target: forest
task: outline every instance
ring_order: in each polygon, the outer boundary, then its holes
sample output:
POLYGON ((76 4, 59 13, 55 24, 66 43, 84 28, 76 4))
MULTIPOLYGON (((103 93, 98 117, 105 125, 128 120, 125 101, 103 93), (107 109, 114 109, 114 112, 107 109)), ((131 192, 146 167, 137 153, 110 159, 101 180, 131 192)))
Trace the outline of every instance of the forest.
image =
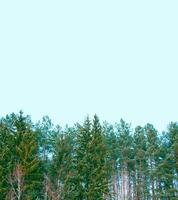
POLYGON ((153 125, 149 123, 144 126, 139 126, 132 128, 131 124, 126 122, 122 119, 114 124, 99 121, 99 116, 95 115, 91 118, 87 115, 83 123, 76 123, 72 126, 61 127, 60 125, 54 125, 49 116, 44 116, 42 120, 34 123, 29 115, 25 115, 21 110, 18 114, 12 113, 6 116, 0 118, 0 200, 178 200, 178 122, 170 122, 166 130, 160 133, 156 129, 153 125))

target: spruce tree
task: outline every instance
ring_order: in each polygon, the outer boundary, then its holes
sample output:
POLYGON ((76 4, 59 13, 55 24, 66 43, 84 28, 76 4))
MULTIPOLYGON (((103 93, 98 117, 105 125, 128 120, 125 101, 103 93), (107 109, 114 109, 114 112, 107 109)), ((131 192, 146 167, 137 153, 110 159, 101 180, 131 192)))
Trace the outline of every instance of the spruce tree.
POLYGON ((92 139, 91 128, 92 125, 90 120, 88 116, 87 118, 84 122, 83 126, 79 125, 78 126, 77 138, 76 155, 76 162, 77 178, 76 185, 77 183, 76 192, 76 199, 87 199, 87 196, 89 192, 89 184, 91 173, 91 158, 90 145, 92 139))
POLYGON ((77 187, 78 195, 76 199, 96 200, 95 199, 101 200, 104 199, 108 196, 108 154, 106 145, 104 141, 104 136, 102 128, 98 118, 95 114, 94 119, 92 124, 88 117, 81 128, 77 136, 77 149, 76 153, 77 157, 77 183, 78 189, 77 187))
POLYGON ((108 158, 107 160, 108 154, 106 146, 104 142, 104 137, 102 128, 99 121, 99 119, 95 114, 93 121, 91 133, 92 138, 89 144, 89 149, 90 155, 89 153, 90 160, 89 160, 91 164, 89 165, 90 167, 89 190, 88 188, 87 199, 89 200, 93 200, 97 199, 100 200, 105 199, 108 194, 108 158))
MULTIPOLYGON (((22 116, 24 115, 21 111, 19 115, 12 115, 12 120, 13 122, 11 127, 7 127, 10 129, 13 139, 13 143, 11 147, 12 151, 11 157, 11 161, 13 166, 8 176, 10 191, 9 189, 10 195, 20 196, 17 198, 22 199, 33 199, 37 197, 40 197, 41 193, 41 187, 43 180, 41 175, 40 166, 40 161, 38 157, 38 148, 37 139, 35 133, 32 128, 32 124, 30 119, 29 116, 22 116), (23 180, 19 184, 19 179, 23 180), (21 191, 19 191, 19 188, 21 188, 21 191)), ((7 120, 9 120, 9 117, 7 117, 7 120)))

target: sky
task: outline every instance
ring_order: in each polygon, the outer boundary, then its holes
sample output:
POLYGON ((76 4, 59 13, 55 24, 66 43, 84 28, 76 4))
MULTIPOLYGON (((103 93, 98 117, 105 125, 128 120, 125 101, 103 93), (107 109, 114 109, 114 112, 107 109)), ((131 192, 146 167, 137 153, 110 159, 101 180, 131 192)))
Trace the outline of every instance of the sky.
POLYGON ((157 129, 163 131, 169 122, 178 120, 178 28, 177 24, 178 16, 178 0, 172 0, 144 0, 130 0, 123 1, 117 0, 67 0, 63 1, 57 0, 32 0, 28 1, 20 0, 0 1, 0 117, 13 112, 17 112, 22 109, 26 114, 30 114, 34 121, 41 119, 43 115, 49 115, 53 122, 61 125, 82 122, 88 114, 91 116, 96 113, 101 120, 106 120, 111 123, 117 122, 122 118, 134 126, 149 123, 154 124, 157 129))

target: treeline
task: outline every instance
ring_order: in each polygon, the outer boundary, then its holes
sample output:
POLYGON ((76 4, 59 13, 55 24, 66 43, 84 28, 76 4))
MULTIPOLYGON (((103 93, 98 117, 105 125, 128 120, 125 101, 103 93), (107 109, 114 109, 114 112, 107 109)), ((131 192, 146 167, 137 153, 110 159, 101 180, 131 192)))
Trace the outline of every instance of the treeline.
POLYGON ((95 115, 92 121, 88 116, 83 124, 76 123, 73 127, 67 127, 54 126, 51 121, 47 116, 36 124, 32 123, 30 116, 26 116, 21 112, 18 114, 11 114, 0 119, 0 200, 103 200, 174 200, 178 199, 178 122, 170 123, 167 130, 159 134, 152 124, 147 124, 143 127, 139 126, 133 130, 129 124, 122 120, 114 125, 105 122, 100 124, 99 118, 95 115))

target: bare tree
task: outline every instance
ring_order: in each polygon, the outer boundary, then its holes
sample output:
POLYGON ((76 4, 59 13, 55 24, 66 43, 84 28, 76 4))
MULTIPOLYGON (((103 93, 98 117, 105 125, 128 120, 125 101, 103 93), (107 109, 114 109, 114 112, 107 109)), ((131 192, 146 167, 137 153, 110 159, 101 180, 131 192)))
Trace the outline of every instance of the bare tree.
POLYGON ((60 193, 56 192, 52 186, 52 184, 49 178, 46 176, 45 179, 45 194, 46 192, 45 199, 47 197, 51 200, 61 200, 60 195, 60 193))
POLYGON ((11 200, 21 200, 22 198, 22 197, 24 190, 24 172, 23 167, 19 164, 17 164, 13 172, 10 176, 9 178, 9 182, 11 186, 11 188, 8 195, 10 199, 11 200))

